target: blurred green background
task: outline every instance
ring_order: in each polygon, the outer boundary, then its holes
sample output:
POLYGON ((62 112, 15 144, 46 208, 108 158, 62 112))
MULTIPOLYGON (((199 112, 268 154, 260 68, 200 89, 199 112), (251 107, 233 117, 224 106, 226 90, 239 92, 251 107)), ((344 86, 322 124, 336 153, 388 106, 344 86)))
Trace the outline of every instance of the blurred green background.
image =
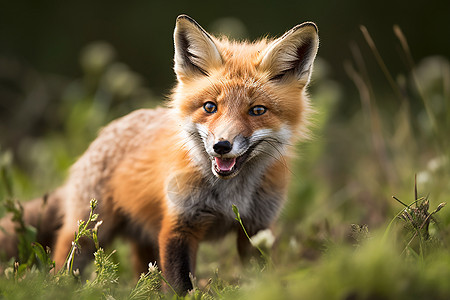
POLYGON ((135 109, 160 105, 174 84, 172 35, 177 15, 185 13, 193 17, 209 32, 226 34, 238 39, 253 39, 265 36, 278 36, 302 21, 315 21, 319 28, 321 43, 310 93, 318 113, 314 117, 313 140, 299 146, 300 159, 292 167, 293 181, 289 202, 282 216, 283 230, 311 222, 313 231, 335 224, 364 223, 380 225, 399 205, 390 198, 394 194, 409 202, 413 201, 414 175, 418 174, 419 190, 429 194, 436 203, 448 196, 448 150, 450 77, 449 73, 450 31, 448 24, 450 1, 388 1, 228 1, 224 2, 178 1, 19 1, 2 1, 0 12, 0 142, 3 160, 13 164, 16 196, 22 199, 38 196, 60 184, 64 179, 70 166, 95 137, 99 129, 110 121, 135 109), (398 25, 406 38, 410 51, 402 45, 402 35, 394 34, 393 25, 398 25), (376 50, 363 35, 360 25, 365 25, 375 44, 376 50))

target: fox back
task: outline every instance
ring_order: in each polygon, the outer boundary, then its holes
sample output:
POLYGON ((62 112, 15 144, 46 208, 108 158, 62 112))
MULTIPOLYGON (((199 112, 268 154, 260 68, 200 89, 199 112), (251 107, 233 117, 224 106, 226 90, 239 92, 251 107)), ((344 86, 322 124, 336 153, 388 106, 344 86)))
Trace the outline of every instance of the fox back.
MULTIPOLYGON (((232 231, 236 231, 239 256, 245 261, 252 253, 251 245, 234 217, 232 205, 236 205, 250 235, 267 228, 274 222, 285 200, 289 174, 288 167, 290 152, 289 146, 307 135, 307 123, 310 107, 306 92, 318 46, 317 27, 312 23, 304 23, 296 26, 277 39, 263 39, 253 43, 232 41, 211 36, 189 16, 181 15, 177 19, 174 35, 176 85, 166 108, 138 110, 109 124, 74 165, 65 184, 50 195, 47 200, 50 206, 58 208, 58 229, 55 236, 54 257, 57 267, 61 268, 69 251, 78 220, 88 217, 90 198, 97 198, 99 218, 104 221, 99 230, 100 245, 106 245, 119 233, 129 239, 132 245, 134 265, 139 273, 145 271, 149 262, 157 261, 169 283, 181 294, 192 288, 189 274, 194 272, 198 243, 204 240, 219 238, 232 231)), ((94 249, 92 243, 85 241, 75 263, 80 269, 90 260, 94 249)))

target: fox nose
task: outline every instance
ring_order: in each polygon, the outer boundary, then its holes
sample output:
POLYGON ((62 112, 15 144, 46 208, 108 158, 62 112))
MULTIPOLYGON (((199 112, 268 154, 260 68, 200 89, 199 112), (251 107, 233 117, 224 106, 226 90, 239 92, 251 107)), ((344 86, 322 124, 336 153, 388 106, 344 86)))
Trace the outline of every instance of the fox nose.
POLYGON ((232 150, 232 145, 229 141, 225 140, 221 140, 223 141, 220 141, 215 144, 214 144, 213 148, 216 153, 222 155, 228 153, 232 150))

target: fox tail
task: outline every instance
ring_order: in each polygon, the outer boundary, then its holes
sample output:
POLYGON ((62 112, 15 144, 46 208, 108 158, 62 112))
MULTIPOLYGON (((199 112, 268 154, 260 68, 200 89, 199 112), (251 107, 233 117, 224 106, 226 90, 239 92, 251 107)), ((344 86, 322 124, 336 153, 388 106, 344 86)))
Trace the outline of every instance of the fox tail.
MULTIPOLYGON (((52 246, 55 240, 57 231, 61 227, 63 219, 63 214, 60 208, 61 203, 59 197, 54 193, 20 204, 23 209, 22 218, 25 225, 26 226, 30 225, 36 228, 36 241, 41 244, 44 248, 47 246, 52 246)), ((18 233, 20 230, 20 222, 13 220, 13 215, 10 213, 0 220, 0 254, 3 259, 8 259, 12 257, 18 258, 18 244, 19 240, 18 233)))

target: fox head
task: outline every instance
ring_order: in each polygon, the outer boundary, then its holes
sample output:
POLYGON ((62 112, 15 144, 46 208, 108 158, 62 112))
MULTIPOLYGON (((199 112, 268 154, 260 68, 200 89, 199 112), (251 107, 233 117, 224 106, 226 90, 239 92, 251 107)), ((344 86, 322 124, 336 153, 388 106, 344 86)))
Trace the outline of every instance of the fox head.
POLYGON ((295 139, 305 134, 305 130, 309 103, 306 93, 306 88, 310 80, 312 67, 318 48, 318 31, 316 25, 310 22, 297 25, 280 37, 272 40, 264 39, 251 43, 240 43, 214 37, 206 32, 196 21, 185 15, 181 15, 177 19, 174 34, 175 56, 175 71, 178 81, 172 96, 171 106, 178 112, 177 116, 181 122, 186 141, 184 144, 193 162, 207 172, 212 172, 218 178, 232 178, 243 170, 267 167, 271 161, 278 159, 285 155, 287 145, 292 144, 295 139))

